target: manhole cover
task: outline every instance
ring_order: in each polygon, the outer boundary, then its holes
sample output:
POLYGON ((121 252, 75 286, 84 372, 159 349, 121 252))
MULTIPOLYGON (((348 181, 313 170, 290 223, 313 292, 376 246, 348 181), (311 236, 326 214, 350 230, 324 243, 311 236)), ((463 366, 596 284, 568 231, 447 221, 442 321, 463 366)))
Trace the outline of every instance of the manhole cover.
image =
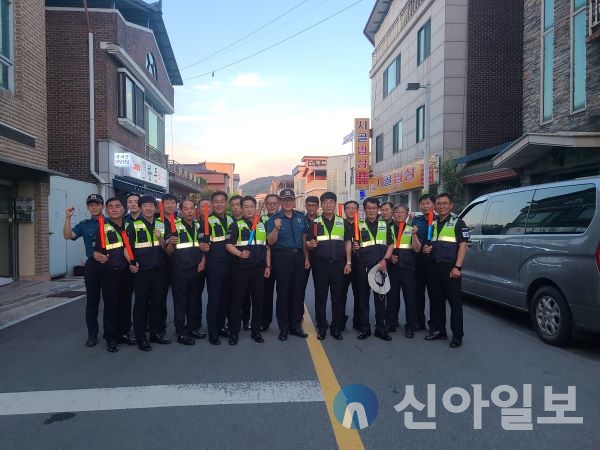
POLYGON ((80 291, 66 290, 68 291, 63 291, 50 294, 47 295, 47 298, 54 297, 62 297, 71 298, 79 296, 85 294, 85 291, 80 291))

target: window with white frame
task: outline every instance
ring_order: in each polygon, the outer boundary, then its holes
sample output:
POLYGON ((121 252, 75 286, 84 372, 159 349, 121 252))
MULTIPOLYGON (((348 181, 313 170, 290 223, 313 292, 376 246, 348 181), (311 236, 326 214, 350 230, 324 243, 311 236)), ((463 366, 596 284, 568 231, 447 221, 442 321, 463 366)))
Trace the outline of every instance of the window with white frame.
POLYGON ((419 65, 423 62, 429 57, 431 50, 431 20, 429 20, 418 30, 417 37, 417 65, 419 65))
POLYGON ((383 137, 384 137, 383 133, 379 134, 376 138, 375 145, 375 162, 379 162, 383 160, 383 143, 384 145, 383 137))
POLYGON ((12 2, 9 0, 0 0, 0 88, 7 90, 11 88, 11 81, 13 69, 12 50, 12 41, 13 37, 12 22, 12 2))
POLYGON ((144 91, 133 79, 127 72, 119 70, 118 75, 118 80, 119 88, 118 93, 119 97, 118 102, 118 115, 121 124, 125 125, 130 131, 134 131, 131 127, 144 131, 144 91))
POLYGON ((584 109, 586 105, 586 35, 587 29, 586 12, 586 0, 572 0, 571 34, 572 38, 571 59, 571 109, 574 112, 584 109))
POLYGON ((397 154, 403 147, 403 123, 404 122, 400 121, 393 126, 393 154, 397 154))
POLYGON ((164 136, 165 132, 164 127, 164 118, 153 109, 150 105, 146 104, 145 106, 146 112, 146 144, 153 149, 164 154, 164 136))
POLYGON ((388 95, 401 81, 400 76, 401 57, 399 54, 393 61, 386 69, 384 72, 384 78, 383 82, 384 92, 384 97, 388 95))
POLYGON ((421 105, 416 111, 416 143, 423 141, 425 137, 425 105, 421 105))
POLYGON ((542 122, 546 122, 552 120, 553 114, 553 61, 554 29, 554 0, 543 0, 542 11, 543 15, 542 28, 542 70, 541 83, 542 93, 541 97, 542 111, 541 118, 542 122))

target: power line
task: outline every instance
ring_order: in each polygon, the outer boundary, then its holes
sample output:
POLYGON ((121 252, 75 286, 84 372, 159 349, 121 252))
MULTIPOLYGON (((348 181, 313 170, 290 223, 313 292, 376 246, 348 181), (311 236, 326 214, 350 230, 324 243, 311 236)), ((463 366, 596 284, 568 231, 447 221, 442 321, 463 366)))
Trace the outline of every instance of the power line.
POLYGON ((222 48, 199 60, 198 60, 191 64, 182 68, 181 70, 185 70, 198 64, 226 50, 249 37, 265 28, 269 25, 273 23, 291 12, 299 7, 303 4, 308 2, 310 0, 304 0, 279 16, 260 27, 242 37, 235 41, 222 48))
POLYGON ((225 69, 252 58, 273 48, 287 41, 292 39, 305 32, 344 12, 354 6, 363 1, 364 0, 359 0, 355 2, 329 16, 314 24, 288 37, 252 54, 228 64, 201 74, 184 79, 183 81, 187 81, 204 76, 210 75, 214 75, 215 72, 225 69))

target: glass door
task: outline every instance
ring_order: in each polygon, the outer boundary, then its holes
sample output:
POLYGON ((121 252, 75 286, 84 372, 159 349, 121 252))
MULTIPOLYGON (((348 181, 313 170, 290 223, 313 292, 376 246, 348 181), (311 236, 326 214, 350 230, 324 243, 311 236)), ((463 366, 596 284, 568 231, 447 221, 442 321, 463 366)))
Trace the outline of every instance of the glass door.
POLYGON ((12 185, 9 181, 0 180, 0 285, 2 284, 3 278, 11 278, 15 275, 13 266, 14 262, 14 203, 12 185))

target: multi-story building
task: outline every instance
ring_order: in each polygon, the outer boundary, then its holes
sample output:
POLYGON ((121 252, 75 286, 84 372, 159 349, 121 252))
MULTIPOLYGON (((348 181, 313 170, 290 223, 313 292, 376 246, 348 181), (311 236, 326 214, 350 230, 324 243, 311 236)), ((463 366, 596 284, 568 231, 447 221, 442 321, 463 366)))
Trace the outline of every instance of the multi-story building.
MULTIPOLYGON (((304 165, 303 174, 304 180, 304 200, 306 197, 313 196, 320 197, 320 195, 327 191, 327 157, 321 156, 304 156, 301 160, 304 165)), ((301 209, 305 208, 303 203, 301 209)))
POLYGON ((520 104, 521 94, 522 2, 517 0, 498 1, 494 0, 377 0, 363 32, 375 47, 370 74, 372 82, 372 150, 371 165, 373 176, 370 182, 369 194, 398 203, 407 203, 413 207, 425 184, 423 161, 427 154, 429 191, 434 193, 440 185, 440 168, 445 162, 512 141, 521 134, 520 104))
MULTIPOLYGON (((232 195, 237 192, 237 189, 234 189, 235 165, 234 163, 205 162, 204 164, 207 170, 213 170, 217 172, 227 174, 227 182, 225 191, 228 195, 232 195)), ((238 176, 238 182, 239 180, 239 174, 238 176)))
POLYGON ((164 117, 174 112, 174 85, 181 85, 182 81, 162 17, 160 2, 149 4, 140 0, 88 0, 86 9, 80 0, 46 0, 46 9, 49 163, 51 168, 68 174, 69 178, 97 184, 105 195, 123 195, 130 191, 160 195, 168 190, 168 159, 165 153, 164 117))
POLYGON ((327 190, 336 193, 338 204, 342 204, 349 200, 355 200, 355 192, 353 183, 351 183, 352 179, 351 172, 353 155, 351 154, 327 157, 327 190))
MULTIPOLYGON (((0 1, 0 282, 16 278, 49 278, 48 256, 49 248, 48 202, 49 184, 48 156, 46 90, 46 50, 44 8, 43 3, 37 0, 0 1)), ((60 216, 64 223, 64 209, 60 216)))
POLYGON ((208 169, 205 162, 201 163, 195 164, 184 164, 182 165, 194 174, 204 179, 206 182, 204 189, 208 191, 222 191, 227 192, 229 185, 229 175, 223 172, 219 172, 215 170, 208 169))
POLYGON ((518 184, 526 185, 600 174, 600 54, 600 0, 526 0, 524 4, 523 89, 523 135, 492 160, 494 170, 514 171, 518 184))
POLYGON ((294 182, 293 186, 296 197, 296 204, 295 206, 297 210, 305 210, 305 184, 306 180, 304 176, 304 165, 298 165, 292 170, 292 174, 294 182))

